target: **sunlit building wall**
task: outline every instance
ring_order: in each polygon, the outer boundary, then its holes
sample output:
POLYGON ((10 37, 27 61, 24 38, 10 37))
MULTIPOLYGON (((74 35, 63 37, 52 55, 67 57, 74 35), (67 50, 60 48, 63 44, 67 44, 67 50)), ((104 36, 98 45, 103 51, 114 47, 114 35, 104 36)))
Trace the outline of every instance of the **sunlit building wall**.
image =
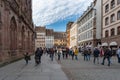
POLYGON ((94 47, 101 43, 100 38, 101 40, 101 0, 94 0, 94 2, 92 2, 90 6, 88 8, 83 14, 77 21, 78 25, 78 45, 84 47, 82 46, 90 47, 94 47))
POLYGON ((102 28, 103 29, 102 34, 102 44, 106 43, 106 45, 111 46, 120 46, 120 0, 103 0, 102 3, 103 17, 102 15, 103 19, 103 23, 102 28))
POLYGON ((66 25, 66 30, 67 42, 67 47, 71 48, 70 47, 70 31, 71 27, 74 22, 68 22, 67 27, 66 25))
POLYGON ((78 23, 74 22, 71 27, 70 32, 70 48, 77 46, 77 24, 78 23))
POLYGON ((45 41, 46 33, 46 29, 47 28, 43 27, 39 26, 41 27, 37 27, 35 28, 36 34, 35 45, 35 49, 37 48, 41 48, 39 47, 44 48, 45 48, 45 41))
POLYGON ((54 34, 52 33, 54 33, 53 29, 46 29, 46 33, 45 44, 46 48, 53 48, 54 46, 54 34))

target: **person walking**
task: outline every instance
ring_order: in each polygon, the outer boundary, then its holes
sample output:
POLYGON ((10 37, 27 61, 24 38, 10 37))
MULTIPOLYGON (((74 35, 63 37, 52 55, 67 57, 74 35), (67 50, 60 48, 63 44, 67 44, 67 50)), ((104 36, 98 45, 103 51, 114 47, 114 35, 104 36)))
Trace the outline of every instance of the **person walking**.
POLYGON ((27 65, 28 63, 28 61, 31 60, 30 56, 28 52, 27 51, 24 55, 23 53, 24 57, 24 58, 26 62, 27 65))
POLYGON ((104 53, 103 62, 100 64, 104 65, 105 60, 107 57, 108 62, 108 66, 110 66, 110 58, 112 53, 111 52, 109 49, 109 48, 106 47, 104 51, 104 53))
POLYGON ((57 51, 58 56, 58 60, 60 60, 62 52, 63 51, 59 48, 57 51))
POLYGON ((52 47, 50 50, 50 55, 51 61, 53 61, 54 55, 54 51, 52 47))
POLYGON ((97 60, 98 65, 99 63, 99 56, 100 52, 96 46, 93 52, 94 59, 93 60, 94 65, 96 62, 96 58, 97 60))
POLYGON ((117 54, 118 62, 119 64, 120 62, 120 45, 116 53, 117 54))
POLYGON ((79 52, 77 48, 75 48, 74 53, 75 59, 78 60, 78 56, 77 58, 79 52))
POLYGON ((88 49, 88 52, 87 57, 90 62, 91 53, 92 53, 91 49, 88 49))
POLYGON ((73 61, 74 58, 74 52, 72 48, 69 50, 69 53, 72 58, 73 61))
POLYGON ((87 48, 84 48, 83 54, 84 56, 84 61, 88 61, 88 57, 87 56, 88 52, 87 48))
POLYGON ((35 63, 37 64, 41 63, 41 57, 43 53, 43 51, 41 47, 39 48, 41 49, 37 48, 37 50, 35 52, 35 63))

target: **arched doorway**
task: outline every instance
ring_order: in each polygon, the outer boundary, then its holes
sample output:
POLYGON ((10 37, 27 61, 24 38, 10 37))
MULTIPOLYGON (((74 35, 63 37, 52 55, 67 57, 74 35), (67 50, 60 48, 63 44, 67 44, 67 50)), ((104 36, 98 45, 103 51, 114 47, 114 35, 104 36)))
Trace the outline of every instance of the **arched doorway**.
POLYGON ((12 56, 16 55, 15 54, 16 49, 17 51, 17 26, 16 21, 14 17, 12 17, 10 23, 10 50, 12 54, 10 55, 12 56))

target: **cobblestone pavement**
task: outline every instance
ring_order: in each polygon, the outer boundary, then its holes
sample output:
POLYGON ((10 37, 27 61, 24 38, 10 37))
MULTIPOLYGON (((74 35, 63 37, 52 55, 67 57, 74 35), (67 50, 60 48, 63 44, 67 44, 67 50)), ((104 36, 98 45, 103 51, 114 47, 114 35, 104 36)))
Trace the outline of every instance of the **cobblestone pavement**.
MULTIPOLYGON (((74 60, 70 59, 72 58, 64 59, 65 60, 61 59, 62 60, 57 62, 60 64, 61 64, 64 71, 67 75, 69 78, 69 80, 120 80, 120 64, 117 63, 117 59, 116 57, 112 57, 112 61, 111 61, 112 63, 110 67, 108 66, 107 65, 107 60, 105 61, 105 65, 97 64, 93 64, 93 58, 92 56, 90 61, 85 61, 83 60, 83 56, 79 55, 78 58, 79 58, 78 61, 74 60)), ((99 61, 100 63, 102 62, 102 58, 101 57, 99 61)))
POLYGON ((57 60, 51 61, 49 57, 50 56, 43 55, 42 58, 42 62, 41 64, 36 66, 34 61, 34 57, 32 57, 32 60, 26 65, 24 60, 21 60, 8 65, 1 68, 0 69, 0 80, 68 80, 67 76, 65 74, 62 70, 60 65, 55 61, 57 60))

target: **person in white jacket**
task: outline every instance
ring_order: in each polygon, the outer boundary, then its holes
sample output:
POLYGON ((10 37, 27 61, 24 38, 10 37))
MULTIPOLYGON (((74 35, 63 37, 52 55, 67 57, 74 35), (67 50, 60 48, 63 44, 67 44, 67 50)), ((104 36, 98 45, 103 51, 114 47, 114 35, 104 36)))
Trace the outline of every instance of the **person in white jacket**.
POLYGON ((116 53, 117 54, 118 62, 119 64, 120 62, 120 45, 116 53))
POLYGON ((58 57, 58 59, 59 61, 62 53, 62 51, 60 47, 57 51, 58 57))

